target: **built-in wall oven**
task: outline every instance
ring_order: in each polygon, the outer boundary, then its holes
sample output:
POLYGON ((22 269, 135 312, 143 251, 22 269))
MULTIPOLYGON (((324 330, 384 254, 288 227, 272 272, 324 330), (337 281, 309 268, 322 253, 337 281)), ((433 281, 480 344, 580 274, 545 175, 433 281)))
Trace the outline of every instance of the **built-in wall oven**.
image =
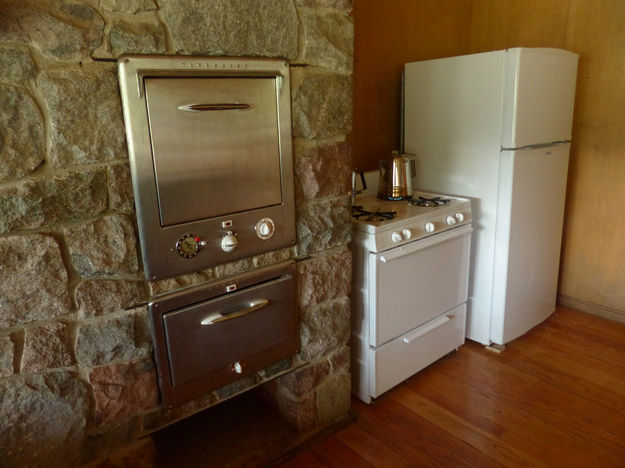
POLYGON ((353 393, 360 399, 367 403, 464 343, 471 234, 471 209, 469 200, 455 197, 415 193, 412 200, 390 201, 377 199, 374 193, 366 193, 355 198, 352 247, 353 257, 352 316, 352 361, 353 393))
MULTIPOLYGON (((177 56, 124 56, 119 59, 119 77, 145 278, 151 280, 183 274, 292 245, 295 241, 295 221, 290 106, 289 65, 284 60, 177 56)), ((153 327, 159 380, 164 402, 169 405, 177 405, 294 355, 300 347, 293 260, 156 296, 148 305, 153 327)))

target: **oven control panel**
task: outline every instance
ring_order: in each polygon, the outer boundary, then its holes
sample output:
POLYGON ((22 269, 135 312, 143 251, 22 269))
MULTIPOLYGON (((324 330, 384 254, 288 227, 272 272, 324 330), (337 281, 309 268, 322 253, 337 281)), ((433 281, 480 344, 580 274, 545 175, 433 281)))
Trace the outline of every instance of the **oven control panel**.
POLYGON ((455 207, 455 209, 445 210, 439 211, 436 215, 432 214, 424 219, 419 218, 404 220, 400 222, 391 224, 400 224, 385 230, 378 230, 375 234, 362 236, 363 239, 369 250, 373 252, 378 252, 386 250, 433 235, 471 223, 471 212, 470 208, 455 207))

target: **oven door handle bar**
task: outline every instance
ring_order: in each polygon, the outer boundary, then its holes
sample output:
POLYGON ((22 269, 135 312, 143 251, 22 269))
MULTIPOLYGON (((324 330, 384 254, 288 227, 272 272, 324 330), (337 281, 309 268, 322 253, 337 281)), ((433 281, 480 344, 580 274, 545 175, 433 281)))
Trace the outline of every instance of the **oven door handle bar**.
POLYGON ((414 332, 408 335, 404 336, 403 341, 405 343, 410 343, 420 337, 442 326, 448 322, 454 317, 455 313, 451 313, 440 317, 425 325, 420 328, 414 332))
POLYGON ((243 309, 230 313, 224 315, 218 312, 213 313, 206 317, 201 321, 201 325, 211 325, 243 316, 260 309, 268 305, 270 300, 266 299, 256 299, 251 301, 250 301, 247 307, 243 309))
POLYGON ((212 104, 204 103, 199 103, 195 104, 189 104, 179 105, 178 109, 182 111, 191 112, 215 111, 232 110, 250 110, 254 108, 254 106, 250 104, 238 103, 216 103, 212 104))

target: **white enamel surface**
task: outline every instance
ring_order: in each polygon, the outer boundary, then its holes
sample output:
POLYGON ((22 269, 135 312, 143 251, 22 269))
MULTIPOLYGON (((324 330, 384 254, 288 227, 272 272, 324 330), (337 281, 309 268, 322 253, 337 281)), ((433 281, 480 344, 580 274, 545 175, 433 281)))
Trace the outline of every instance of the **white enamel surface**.
POLYGON ((370 254, 370 273, 369 277, 370 293, 370 345, 378 346, 426 322, 466 301, 468 280, 468 261, 472 228, 468 225, 455 230, 449 231, 378 254, 370 254))
POLYGON ((577 70, 578 55, 564 50, 552 49, 515 48, 509 50, 506 59, 505 84, 503 104, 503 119, 501 147, 506 148, 519 148, 530 145, 570 140, 571 134, 577 70))
POLYGON ((491 316, 491 340, 501 345, 520 336, 551 314, 555 309, 568 162, 569 144, 528 151, 503 151, 501 157, 499 204, 496 233, 495 262, 493 281, 493 312, 491 316))

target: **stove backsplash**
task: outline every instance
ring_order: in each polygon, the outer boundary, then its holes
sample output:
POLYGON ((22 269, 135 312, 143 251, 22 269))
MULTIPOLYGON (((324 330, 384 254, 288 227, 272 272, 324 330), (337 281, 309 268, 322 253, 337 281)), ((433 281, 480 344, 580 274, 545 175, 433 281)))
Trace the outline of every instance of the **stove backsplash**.
POLYGON ((344 140, 351 127, 351 83, 353 36, 350 0, 242 0, 236 3, 219 0, 193 0, 182 7, 178 1, 122 0, 5 0, 0 7, 0 133, 6 137, 0 153, 0 452, 8 466, 79 464, 105 457, 155 430, 262 383, 283 414, 304 434, 334 422, 348 413, 350 397, 349 349, 351 258, 347 245, 350 238, 350 147, 344 140), (145 282, 138 249, 134 205, 114 58, 127 53, 284 57, 292 63, 291 86, 293 122, 297 240, 295 246, 163 281, 145 282), (150 296, 290 259, 296 259, 301 348, 297 355, 175 409, 166 410, 159 397, 154 362, 152 337, 144 304, 150 296))

